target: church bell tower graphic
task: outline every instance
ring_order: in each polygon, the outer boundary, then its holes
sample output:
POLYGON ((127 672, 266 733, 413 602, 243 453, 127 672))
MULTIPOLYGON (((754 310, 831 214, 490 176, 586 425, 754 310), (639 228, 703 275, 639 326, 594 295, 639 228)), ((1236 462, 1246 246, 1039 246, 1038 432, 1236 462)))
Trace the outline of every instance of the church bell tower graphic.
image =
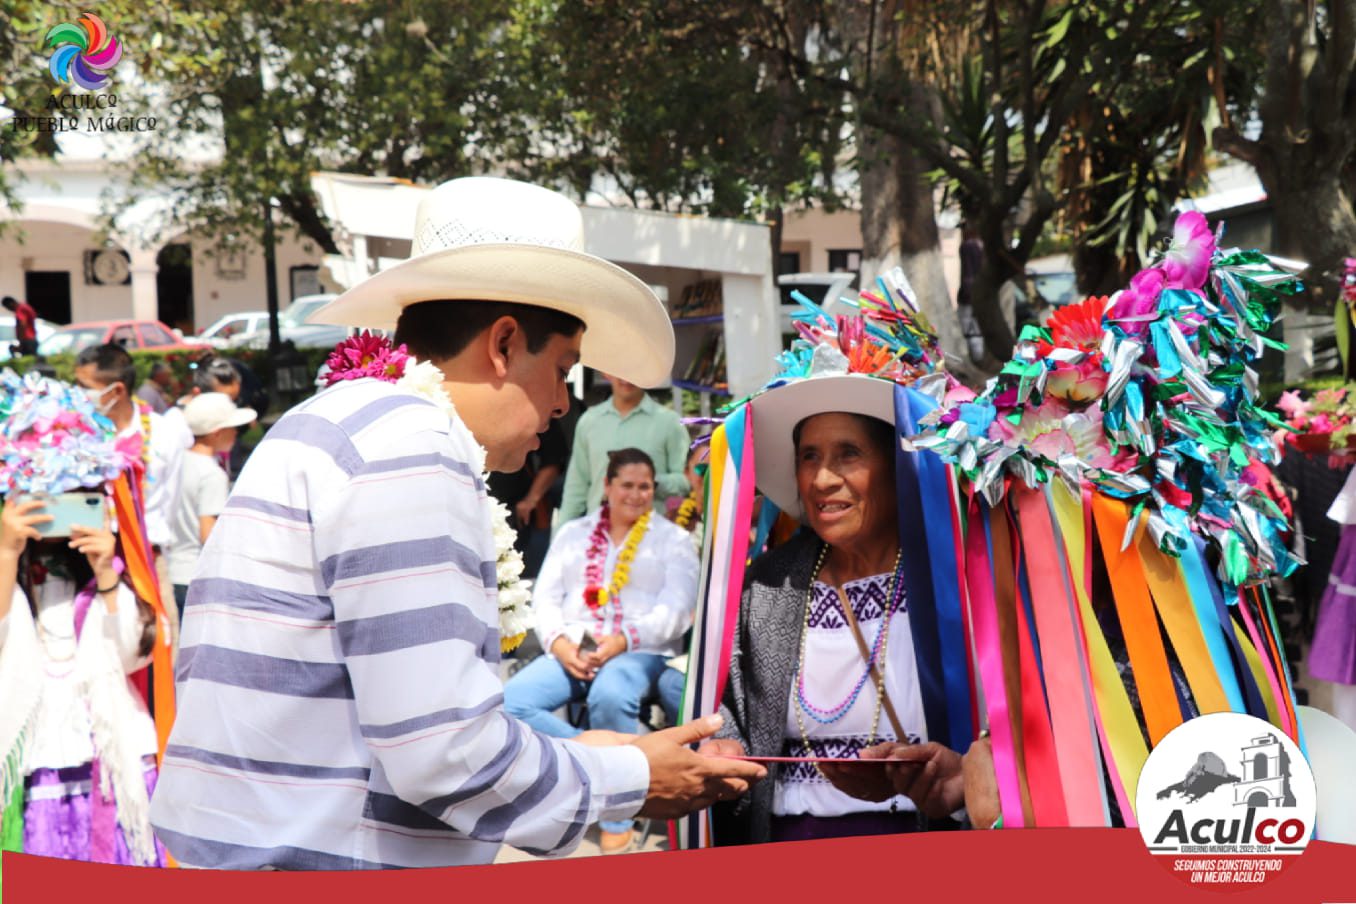
POLYGON ((1290 784, 1291 772, 1289 755, 1274 735, 1269 734, 1262 737, 1253 739, 1251 744, 1241 749, 1243 778, 1235 784, 1235 805, 1259 808, 1297 805, 1290 784))

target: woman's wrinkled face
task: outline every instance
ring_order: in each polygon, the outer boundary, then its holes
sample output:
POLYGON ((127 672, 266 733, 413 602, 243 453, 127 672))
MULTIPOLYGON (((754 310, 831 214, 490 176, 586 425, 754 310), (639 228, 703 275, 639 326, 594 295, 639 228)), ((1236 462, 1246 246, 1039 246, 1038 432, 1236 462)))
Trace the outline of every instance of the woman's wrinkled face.
POLYGON ((605 498, 609 504, 614 522, 630 524, 652 509, 655 491, 654 476, 650 467, 641 463, 633 463, 620 466, 615 476, 605 482, 605 498))
POLYGON ((836 412, 815 415, 802 422, 796 453, 796 482, 808 524, 823 541, 831 546, 852 550, 857 545, 896 532, 896 502, 894 488, 894 461, 874 444, 861 419, 854 415, 836 412))

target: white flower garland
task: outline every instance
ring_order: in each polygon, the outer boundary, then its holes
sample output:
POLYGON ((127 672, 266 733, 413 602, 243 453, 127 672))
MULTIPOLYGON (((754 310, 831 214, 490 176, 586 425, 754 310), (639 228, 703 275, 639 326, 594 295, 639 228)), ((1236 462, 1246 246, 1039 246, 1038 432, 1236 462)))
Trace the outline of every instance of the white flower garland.
MULTIPOLYGON (((532 617, 529 607, 531 581, 520 579, 524 566, 522 555, 515 547, 516 533, 509 525, 509 508, 487 495, 491 508, 491 524, 496 550, 500 644, 501 653, 508 653, 521 644, 532 625, 532 617)), ((438 406, 451 419, 457 416, 455 406, 443 387, 444 375, 430 362, 418 361, 411 357, 407 362, 403 373, 395 385, 438 406)), ((486 450, 477 444, 475 448, 478 458, 474 465, 484 482, 488 476, 485 470, 486 450)))

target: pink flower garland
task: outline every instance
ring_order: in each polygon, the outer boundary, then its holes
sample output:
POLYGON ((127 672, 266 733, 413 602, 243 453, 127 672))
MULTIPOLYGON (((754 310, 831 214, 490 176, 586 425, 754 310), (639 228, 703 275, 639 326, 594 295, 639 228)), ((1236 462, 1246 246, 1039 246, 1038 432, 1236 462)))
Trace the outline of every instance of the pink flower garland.
POLYGON ((586 558, 584 600, 588 609, 597 611, 601 604, 601 592, 603 588, 603 572, 606 556, 610 526, 610 509, 606 500, 601 507, 598 523, 590 536, 586 558))
POLYGON ((395 383, 403 374, 409 359, 408 348, 403 344, 396 348, 384 337, 364 331, 359 335, 350 337, 337 345, 327 359, 325 379, 327 387, 342 381, 366 378, 373 378, 395 383))

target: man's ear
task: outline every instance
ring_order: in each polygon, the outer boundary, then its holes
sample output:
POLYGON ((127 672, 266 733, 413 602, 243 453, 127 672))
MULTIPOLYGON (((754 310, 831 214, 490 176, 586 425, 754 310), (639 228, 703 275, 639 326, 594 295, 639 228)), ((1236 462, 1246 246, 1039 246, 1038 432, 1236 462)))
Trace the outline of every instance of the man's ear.
POLYGON ((514 342, 521 328, 514 317, 504 316, 497 319, 488 329, 486 339, 491 367, 498 378, 502 379, 508 374, 509 359, 513 352, 514 342))

